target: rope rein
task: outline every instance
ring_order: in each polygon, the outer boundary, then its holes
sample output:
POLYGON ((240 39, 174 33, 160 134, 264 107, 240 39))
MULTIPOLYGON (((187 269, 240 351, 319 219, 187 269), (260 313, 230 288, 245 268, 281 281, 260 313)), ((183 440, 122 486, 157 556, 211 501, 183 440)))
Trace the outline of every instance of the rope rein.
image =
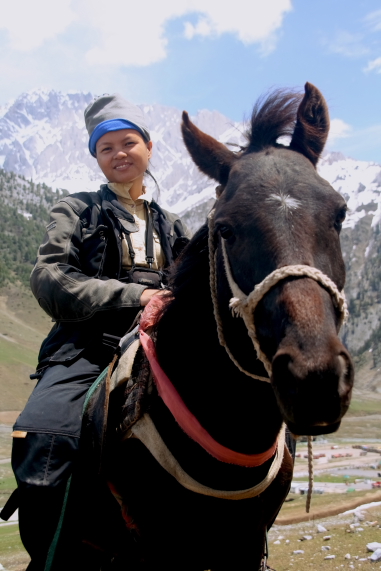
MULTIPOLYGON (((222 321, 218 307, 216 266, 217 254, 214 239, 214 216, 215 212, 213 208, 208 217, 208 236, 210 279, 210 286, 214 315, 216 323, 219 342, 221 346, 225 348, 227 355, 240 371, 252 378, 265 382, 271 382, 272 366, 270 361, 261 349, 257 336, 254 320, 254 312, 258 304, 269 291, 273 287, 288 277, 308 277, 320 284, 331 294, 333 301, 340 314, 339 329, 348 316, 347 304, 344 291, 340 292, 335 283, 326 275, 316 268, 301 264, 284 266, 273 271, 263 281, 256 285, 249 295, 244 294, 234 279, 232 273, 226 249, 225 240, 221 239, 222 252, 226 276, 233 295, 230 301, 229 306, 235 316, 241 317, 244 321, 258 358, 263 363, 269 378, 259 376, 243 369, 231 352, 225 340, 222 321)), ((307 514, 310 508, 313 485, 313 466, 312 437, 308 435, 308 460, 309 482, 306 506, 307 514)))
POLYGON ((213 305, 213 310, 217 328, 217 332, 220 345, 224 347, 230 359, 240 371, 246 375, 258 380, 270 383, 270 378, 262 377, 249 372, 244 369, 235 358, 227 345, 224 335, 222 322, 218 307, 216 274, 216 261, 217 251, 214 242, 214 211, 213 209, 208 218, 209 227, 208 242, 209 255, 210 277, 210 287, 213 305))
POLYGON ((308 478, 309 478, 308 483, 308 489, 306 503, 306 512, 308 513, 310 512, 310 508, 313 489, 314 476, 313 467, 313 461, 312 436, 308 436, 308 478))

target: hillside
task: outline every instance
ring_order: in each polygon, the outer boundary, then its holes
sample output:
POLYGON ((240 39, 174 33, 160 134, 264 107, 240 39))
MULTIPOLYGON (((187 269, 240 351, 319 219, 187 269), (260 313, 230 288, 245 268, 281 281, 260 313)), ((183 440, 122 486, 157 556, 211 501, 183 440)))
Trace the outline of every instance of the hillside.
MULTIPOLYGON (((12 284, 8 284, 7 286, 0 288, 0 384, 1 390, 0 411, 20 411, 24 406, 26 401, 36 382, 29 379, 29 375, 35 371, 39 347, 52 325, 51 320, 41 309, 32 294, 24 287, 12 284)), ((4 422, 0 417, 0 424, 4 422)))
POLYGON ((35 184, 21 176, 0 169, 0 375, 1 397, 0 411, 21 410, 35 383, 28 378, 35 369, 39 347, 51 325, 51 320, 41 309, 29 290, 29 276, 35 260, 38 247, 42 240, 49 217, 49 209, 61 193, 54 192, 44 184, 35 184))

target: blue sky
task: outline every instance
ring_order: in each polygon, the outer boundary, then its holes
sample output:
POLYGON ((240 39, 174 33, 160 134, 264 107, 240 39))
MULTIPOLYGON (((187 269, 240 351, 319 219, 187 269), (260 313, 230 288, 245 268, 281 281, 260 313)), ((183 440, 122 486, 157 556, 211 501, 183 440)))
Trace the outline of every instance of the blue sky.
POLYGON ((192 114, 203 108, 216 109, 235 121, 249 116, 252 105, 260 94, 274 86, 302 87, 306 80, 314 83, 328 99, 332 121, 330 148, 360 159, 381 162, 381 4, 379 0, 214 0, 116 0, 109 2, 103 0, 20 0, 12 3, 3 3, 0 24, 0 105, 28 90, 40 87, 89 92, 100 94, 118 91, 137 103, 159 103, 187 110, 192 114))

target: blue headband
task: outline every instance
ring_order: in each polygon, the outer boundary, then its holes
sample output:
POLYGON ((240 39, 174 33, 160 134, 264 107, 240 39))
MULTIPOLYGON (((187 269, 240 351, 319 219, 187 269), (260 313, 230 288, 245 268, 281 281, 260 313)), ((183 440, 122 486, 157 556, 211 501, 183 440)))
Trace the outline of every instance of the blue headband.
POLYGON ((96 144, 101 137, 105 134, 109 132, 114 131, 125 129, 132 129, 136 130, 141 133, 145 140, 146 137, 142 129, 135 124, 128 121, 120 118, 121 119, 112 119, 104 121, 98 124, 95 128, 90 137, 89 142, 89 150, 92 156, 96 158, 96 144))

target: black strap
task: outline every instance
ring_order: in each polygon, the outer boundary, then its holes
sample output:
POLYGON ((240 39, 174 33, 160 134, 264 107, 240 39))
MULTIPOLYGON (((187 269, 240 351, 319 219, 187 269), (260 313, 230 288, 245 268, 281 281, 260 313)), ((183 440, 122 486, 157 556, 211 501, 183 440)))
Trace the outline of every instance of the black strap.
POLYGON ((154 245, 153 230, 153 226, 152 215, 149 207, 147 202, 145 202, 146 209, 147 213, 146 239, 146 260, 148 264, 149 268, 151 268, 153 264, 154 260, 154 245))
POLYGON ((19 490, 20 489, 16 488, 8 499, 5 505, 2 509, 0 513, 0 518, 5 521, 8 521, 9 519, 13 514, 19 507, 19 490))
POLYGON ((116 336, 105 333, 103 333, 102 342, 104 346, 110 347, 115 350, 118 347, 121 337, 116 336))
MULTIPOLYGON (((146 237, 146 260, 149 268, 152 268, 154 261, 154 245, 153 226, 152 215, 148 204, 145 200, 144 203, 147 214, 146 237)), ((135 266, 135 253, 132 244, 130 233, 126 232, 125 234, 130 256, 133 269, 135 266)))
POLYGON ((135 252, 134 252, 131 239, 130 234, 129 232, 126 232, 125 235, 129 251, 130 256, 131 258, 131 262, 132 268, 135 268, 135 252))

